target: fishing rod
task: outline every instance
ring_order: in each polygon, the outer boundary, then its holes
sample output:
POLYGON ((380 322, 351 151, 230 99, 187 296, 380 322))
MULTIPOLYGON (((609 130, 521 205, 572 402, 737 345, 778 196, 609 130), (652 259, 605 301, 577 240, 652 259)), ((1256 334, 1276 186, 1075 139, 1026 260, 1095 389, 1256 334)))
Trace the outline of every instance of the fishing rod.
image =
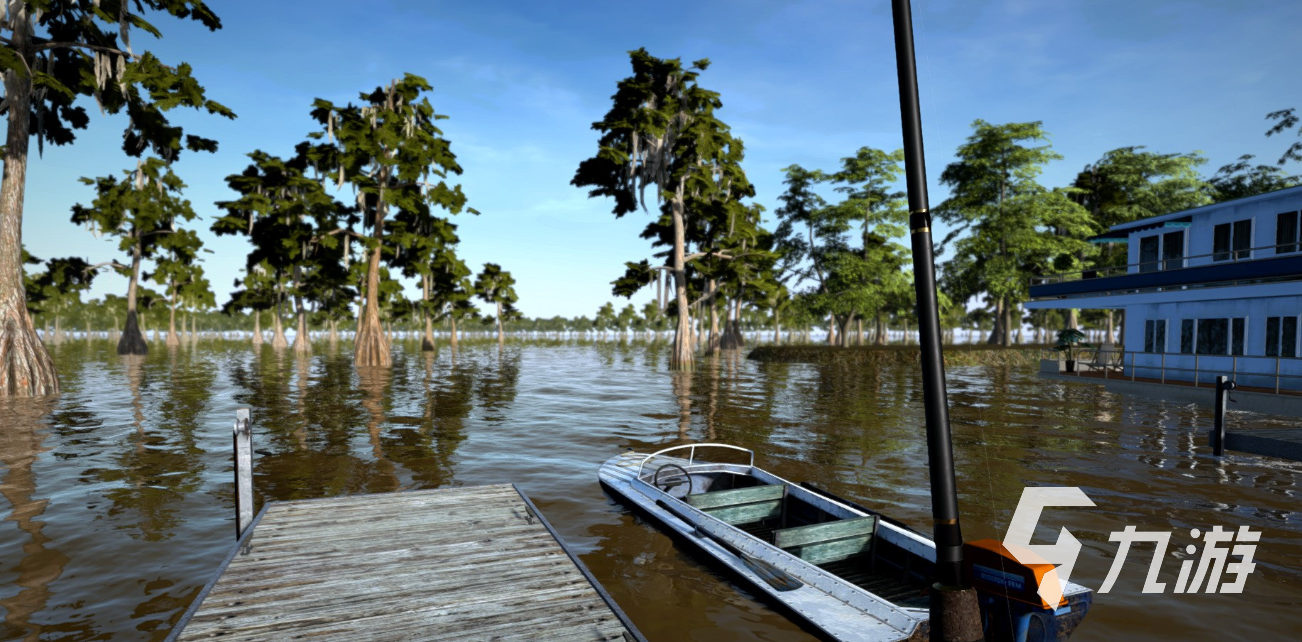
POLYGON ((976 591, 964 585, 962 574, 962 539, 960 527, 950 425, 941 348, 934 261, 917 81, 910 0, 892 0, 892 9, 903 134, 910 231, 914 270, 931 495, 936 553, 935 576, 930 605, 930 636, 932 641, 953 642, 972 642, 984 639, 976 591))

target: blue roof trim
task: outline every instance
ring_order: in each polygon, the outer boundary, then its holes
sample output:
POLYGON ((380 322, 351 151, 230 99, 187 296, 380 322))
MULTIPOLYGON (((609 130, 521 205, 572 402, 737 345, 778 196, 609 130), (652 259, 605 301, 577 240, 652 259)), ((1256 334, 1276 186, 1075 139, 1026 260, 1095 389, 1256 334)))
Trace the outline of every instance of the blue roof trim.
POLYGON ((1242 262, 1214 264, 1166 271, 1158 271, 1031 286, 1029 293, 1031 298, 1036 299, 1181 285, 1209 284, 1220 282, 1284 277, 1302 277, 1302 254, 1242 262))
MULTIPOLYGON (((1268 200, 1290 196, 1297 196, 1302 197, 1302 185, 1265 193, 1202 206, 1195 208, 1120 224, 1109 228, 1113 231, 1130 231, 1134 228, 1185 216, 1200 214, 1221 208, 1238 206, 1268 200)), ((1301 201, 1298 207, 1302 207, 1301 201)))

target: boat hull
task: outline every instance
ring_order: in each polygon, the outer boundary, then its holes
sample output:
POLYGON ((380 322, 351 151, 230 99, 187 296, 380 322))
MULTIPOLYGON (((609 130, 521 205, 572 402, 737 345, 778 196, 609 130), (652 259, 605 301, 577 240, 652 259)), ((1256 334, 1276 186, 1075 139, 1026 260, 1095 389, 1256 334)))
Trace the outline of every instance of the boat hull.
MULTIPOLYGON (((929 625, 926 598, 892 602, 710 515, 650 483, 651 472, 642 470, 648 454, 629 452, 607 460, 598 472, 601 485, 612 497, 663 527, 677 540, 705 554, 821 636, 842 642, 892 642, 928 639, 929 625), (797 589, 776 581, 768 570, 796 580, 797 589)), ((1067 640, 1089 606, 1093 594, 1086 588, 1069 582, 1064 587, 1065 605, 1057 609, 1045 609, 1011 601, 1001 596, 981 595, 983 613, 1012 614, 1003 621, 986 620, 988 641, 1046 642, 1067 640)), ((752 477, 761 485, 784 485, 788 494, 842 520, 877 513, 832 495, 796 485, 752 465, 732 464, 709 464, 656 455, 656 464, 681 466, 695 473, 752 477)), ((935 543, 893 520, 879 521, 873 537, 905 554, 914 556, 928 568, 935 561, 935 543)), ((687 483, 688 493, 692 490, 691 474, 687 483)))

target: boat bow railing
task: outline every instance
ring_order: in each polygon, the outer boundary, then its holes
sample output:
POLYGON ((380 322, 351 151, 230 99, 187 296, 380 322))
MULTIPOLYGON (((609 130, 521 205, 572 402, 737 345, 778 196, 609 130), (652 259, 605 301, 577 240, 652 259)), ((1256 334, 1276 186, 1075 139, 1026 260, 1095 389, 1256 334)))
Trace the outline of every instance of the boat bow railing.
POLYGON ((689 467, 694 462, 696 449, 699 448, 721 448, 741 451, 750 455, 749 465, 753 467, 754 463, 754 453, 752 450, 727 444, 709 443, 694 444, 680 445, 664 449, 648 455, 640 462, 637 477, 639 480, 643 479, 644 469, 647 463, 654 458, 665 454, 674 451, 686 449, 689 451, 688 463, 689 467))

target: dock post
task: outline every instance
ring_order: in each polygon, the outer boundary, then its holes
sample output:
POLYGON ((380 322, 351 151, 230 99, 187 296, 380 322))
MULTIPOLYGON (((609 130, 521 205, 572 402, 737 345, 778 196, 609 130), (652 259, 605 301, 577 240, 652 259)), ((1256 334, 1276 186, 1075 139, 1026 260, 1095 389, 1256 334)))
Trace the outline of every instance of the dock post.
POLYGON ((1225 438, 1225 414, 1227 407, 1229 392, 1235 388, 1236 384, 1229 380, 1229 376, 1219 375, 1216 379, 1216 385, 1214 407, 1214 424, 1211 436, 1211 443, 1214 456, 1219 456, 1223 454, 1225 438))
POLYGON ((253 520, 254 514, 253 508, 251 426, 249 408, 238 408, 233 434, 235 461, 236 511, 236 538, 239 539, 253 520))

